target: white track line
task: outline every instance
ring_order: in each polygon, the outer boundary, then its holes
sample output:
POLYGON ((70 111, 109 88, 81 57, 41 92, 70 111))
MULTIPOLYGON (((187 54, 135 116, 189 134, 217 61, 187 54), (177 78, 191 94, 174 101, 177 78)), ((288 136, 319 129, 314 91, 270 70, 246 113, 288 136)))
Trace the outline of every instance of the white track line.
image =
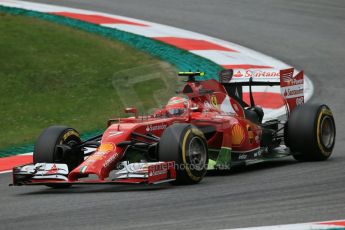
POLYGON ((337 225, 333 223, 336 222, 345 222, 345 220, 337 220, 333 221, 318 222, 306 223, 293 224, 283 225, 264 226, 256 227, 243 228, 229 229, 222 229, 225 230, 320 230, 333 229, 331 230, 345 229, 345 224, 343 225, 337 225))

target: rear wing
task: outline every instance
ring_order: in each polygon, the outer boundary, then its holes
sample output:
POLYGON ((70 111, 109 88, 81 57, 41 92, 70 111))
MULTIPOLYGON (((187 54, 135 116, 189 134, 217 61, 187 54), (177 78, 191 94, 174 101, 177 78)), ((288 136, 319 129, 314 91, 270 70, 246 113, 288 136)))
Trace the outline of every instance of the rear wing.
POLYGON ((294 70, 295 69, 292 68, 288 69, 280 70, 280 82, 281 94, 285 100, 288 106, 289 110, 290 111, 291 111, 296 107, 300 105, 304 104, 304 73, 305 72, 301 71, 294 76, 294 70))
POLYGON ((303 71, 299 72, 294 77, 294 68, 290 68, 282 70, 271 69, 262 71, 240 70, 233 70, 231 69, 220 71, 219 76, 219 81, 225 88, 227 92, 230 96, 234 98, 244 107, 253 106, 254 102, 254 99, 252 95, 251 88, 253 86, 280 86, 281 95, 287 106, 288 111, 292 111, 295 107, 304 103, 304 76, 303 71), (249 105, 243 101, 243 86, 249 86, 250 97, 251 101, 251 105, 249 105))

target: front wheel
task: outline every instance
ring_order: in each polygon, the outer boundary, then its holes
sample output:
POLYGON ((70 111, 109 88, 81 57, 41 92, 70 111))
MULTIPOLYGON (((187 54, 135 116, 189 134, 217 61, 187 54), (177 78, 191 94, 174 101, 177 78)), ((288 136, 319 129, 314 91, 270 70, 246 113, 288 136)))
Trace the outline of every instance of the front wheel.
POLYGON ((332 153, 335 142, 336 132, 334 117, 329 107, 323 104, 305 104, 305 105, 297 107, 291 114, 285 127, 285 133, 286 143, 292 152, 295 159, 301 161, 320 161, 328 159, 332 153))
MULTIPOLYGON (((36 142, 34 147, 33 158, 33 163, 63 163, 68 165, 69 171, 71 171, 84 161, 84 153, 79 149, 73 149, 73 147, 81 142, 80 135, 75 129, 64 126, 52 126, 45 129, 38 138, 36 142)), ((70 185, 60 185, 49 185, 49 187, 60 188, 64 187, 68 187, 70 185)))
POLYGON ((206 173, 207 172, 208 154, 207 142, 202 132, 195 127, 189 124, 173 124, 164 131, 159 142, 159 149, 158 153, 160 161, 175 161, 176 179, 175 184, 194 184, 200 182, 206 173))

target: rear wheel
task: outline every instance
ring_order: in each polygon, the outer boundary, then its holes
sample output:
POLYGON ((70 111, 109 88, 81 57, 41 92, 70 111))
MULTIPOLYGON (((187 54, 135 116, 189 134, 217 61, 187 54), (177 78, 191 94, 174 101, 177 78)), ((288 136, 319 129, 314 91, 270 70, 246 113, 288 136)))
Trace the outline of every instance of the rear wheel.
POLYGON ((189 124, 173 124, 166 129, 161 137, 159 144, 159 161, 175 161, 176 179, 175 184, 194 184, 200 182, 206 173, 208 160, 208 152, 206 139, 201 131, 195 127, 189 124))
POLYGON ((305 104, 305 105, 298 107, 294 110, 292 112, 285 127, 285 133, 286 143, 292 152, 295 159, 301 161, 319 161, 328 159, 332 152, 335 143, 336 131, 333 115, 329 107, 322 104, 305 104))
MULTIPOLYGON (((71 150, 70 148, 77 144, 81 143, 80 135, 75 129, 64 126, 52 126, 45 129, 38 138, 35 144, 33 155, 33 163, 62 163, 67 164, 70 171, 77 167, 77 166, 83 162, 83 153, 80 149, 76 150, 71 150)), ((50 187, 68 187, 68 185, 55 185, 50 187)))

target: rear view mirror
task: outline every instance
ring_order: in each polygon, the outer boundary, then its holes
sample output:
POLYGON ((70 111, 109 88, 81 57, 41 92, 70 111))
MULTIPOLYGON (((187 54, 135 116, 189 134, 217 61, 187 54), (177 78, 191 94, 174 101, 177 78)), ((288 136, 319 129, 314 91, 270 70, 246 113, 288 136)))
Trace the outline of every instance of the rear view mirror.
POLYGON ((137 116, 138 118, 138 112, 136 108, 132 107, 133 108, 125 108, 125 113, 132 114, 134 114, 136 118, 137 116))

